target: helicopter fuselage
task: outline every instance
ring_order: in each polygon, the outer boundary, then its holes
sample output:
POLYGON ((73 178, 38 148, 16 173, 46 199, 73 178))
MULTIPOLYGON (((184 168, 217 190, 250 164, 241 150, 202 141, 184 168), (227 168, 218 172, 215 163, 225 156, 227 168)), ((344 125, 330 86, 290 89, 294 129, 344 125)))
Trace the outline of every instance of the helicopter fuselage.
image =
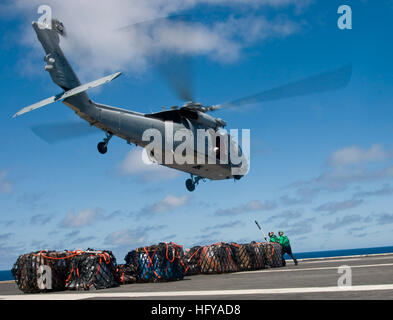
POLYGON ((64 100, 65 104, 76 112, 81 118, 110 135, 120 137, 128 142, 147 149, 152 141, 146 138, 153 132, 156 139, 161 138, 162 140, 154 150, 149 150, 147 154, 150 160, 164 166, 183 171, 199 177, 214 180, 233 179, 240 179, 242 175, 234 174, 233 168, 248 167, 247 159, 241 153, 241 149, 229 134, 220 130, 226 124, 223 120, 215 118, 200 111, 187 108, 183 108, 148 114, 139 113, 125 109, 95 103, 90 100, 81 107, 80 102, 83 100, 77 97, 64 100), (234 163, 231 158, 231 150, 238 150, 237 156, 241 158, 241 162, 234 163), (180 148, 183 152, 183 161, 176 161, 176 151, 180 148), (191 152, 184 155, 186 149, 191 152), (201 137, 201 132, 207 132, 201 137))

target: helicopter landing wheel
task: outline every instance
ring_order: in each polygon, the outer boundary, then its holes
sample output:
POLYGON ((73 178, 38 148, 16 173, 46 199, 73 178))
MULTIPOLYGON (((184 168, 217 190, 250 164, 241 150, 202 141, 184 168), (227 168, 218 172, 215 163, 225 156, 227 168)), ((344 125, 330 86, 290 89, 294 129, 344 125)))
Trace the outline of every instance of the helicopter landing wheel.
POLYGON ((187 190, 191 192, 195 190, 195 184, 193 180, 191 179, 187 179, 186 182, 186 186, 187 190))
POLYGON ((205 181, 205 179, 201 177, 197 176, 193 177, 195 176, 191 175, 191 178, 186 180, 186 186, 187 190, 191 192, 195 190, 196 186, 199 182, 201 180, 205 181))
POLYGON ((110 132, 106 132, 106 137, 102 142, 98 143, 97 148, 100 153, 103 154, 107 153, 107 147, 109 142, 113 135, 114 134, 110 132))
POLYGON ((102 154, 106 154, 107 152, 107 144, 105 142, 101 142, 99 143, 98 143, 97 147, 98 151, 102 154))

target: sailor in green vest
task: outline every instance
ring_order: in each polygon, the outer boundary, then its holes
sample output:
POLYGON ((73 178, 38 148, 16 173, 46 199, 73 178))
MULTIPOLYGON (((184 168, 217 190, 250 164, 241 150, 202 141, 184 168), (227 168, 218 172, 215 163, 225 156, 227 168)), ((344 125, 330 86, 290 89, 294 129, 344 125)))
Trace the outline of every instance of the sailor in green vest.
POLYGON ((279 238, 273 233, 275 232, 270 232, 268 233, 269 237, 269 241, 274 243, 278 243, 279 242, 279 238))
MULTIPOLYGON (((278 233, 279 235, 278 242, 281 244, 282 248, 282 255, 284 256, 285 253, 287 253, 293 260, 296 266, 298 263, 295 257, 293 256, 291 247, 290 242, 287 236, 285 236, 283 231, 279 231, 278 233)), ((283 256, 283 261, 283 262, 285 266, 285 262, 284 258, 283 256)))

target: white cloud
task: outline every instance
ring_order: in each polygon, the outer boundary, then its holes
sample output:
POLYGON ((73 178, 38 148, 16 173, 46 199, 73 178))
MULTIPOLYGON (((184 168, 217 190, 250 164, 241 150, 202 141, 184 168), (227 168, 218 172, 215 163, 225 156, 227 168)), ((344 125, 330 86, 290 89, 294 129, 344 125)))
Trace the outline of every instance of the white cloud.
POLYGON ((220 216, 225 216, 238 215, 251 212, 264 211, 276 209, 277 205, 275 202, 271 201, 266 201, 262 203, 261 201, 257 200, 252 200, 245 204, 244 204, 230 208, 222 209, 218 209, 215 211, 215 215, 220 216))
POLYGON ((142 161, 143 149, 139 148, 137 149, 133 149, 127 153, 125 158, 119 167, 121 174, 126 175, 135 175, 145 181, 163 181, 173 179, 178 177, 182 174, 178 171, 152 162, 149 165, 146 161, 142 161))
POLYGON ((385 196, 393 194, 393 187, 390 186, 390 184, 384 184, 382 187, 376 190, 366 191, 360 191, 354 194, 354 197, 361 197, 380 196, 385 196))
POLYGON ((388 158, 388 154, 381 145, 375 144, 368 149, 364 149, 357 146, 353 146, 344 148, 336 151, 331 155, 329 162, 330 165, 336 167, 361 164, 362 163, 377 162, 382 161, 388 158))
POLYGON ((132 245, 138 247, 138 246, 142 246, 148 239, 147 234, 138 230, 130 230, 126 229, 126 230, 115 231, 107 236, 106 241, 108 244, 116 246, 132 245))
POLYGON ((380 214, 375 214, 372 216, 376 218, 376 220, 377 224, 381 225, 392 224, 393 222, 393 214, 389 213, 378 213, 380 214))
POLYGON ((359 206, 365 202, 361 199, 349 199, 351 200, 338 201, 334 201, 328 202, 319 206, 313 210, 320 212, 326 212, 326 213, 331 215, 336 213, 342 211, 358 207, 359 206))
POLYGON ((391 152, 385 149, 382 145, 374 144, 368 150, 357 146, 346 147, 333 152, 328 161, 328 169, 320 175, 315 181, 316 184, 334 189, 344 188, 346 186, 351 183, 368 183, 374 181, 383 180, 393 176, 392 156, 391 152))
MULTIPOLYGON (((236 60, 242 49, 251 43, 271 37, 286 36, 298 31, 300 26, 286 18, 270 20, 263 16, 255 14, 255 7, 267 6, 275 8, 293 5, 300 7, 308 4, 308 0, 299 1, 291 0, 232 0, 223 2, 218 0, 158 0, 154 1, 136 0, 116 0, 112 1, 86 0, 69 0, 65 1, 47 0, 45 3, 51 6, 53 15, 64 23, 68 36, 63 42, 63 46, 66 53, 84 76, 91 76, 117 70, 143 71, 147 64, 147 59, 152 53, 158 54, 170 51, 208 56, 214 60, 225 62, 236 60), (241 17, 223 17, 221 21, 214 21, 207 24, 194 21, 190 22, 168 20, 155 26, 151 24, 139 24, 137 29, 130 29, 126 32, 120 32, 119 28, 161 17, 175 16, 196 8, 200 5, 230 7, 232 12, 241 17)), ((9 4, 9 10, 26 13, 31 17, 38 18, 37 7, 42 4, 42 0, 18 0, 9 4)), ((36 41, 35 36, 31 40, 36 41)))
POLYGON ((279 228, 282 229, 280 230, 285 229, 285 234, 290 236, 301 235, 307 234, 312 232, 314 222, 316 221, 316 220, 315 216, 311 218, 305 218, 305 219, 293 222, 290 218, 281 222, 279 228))
POLYGON ((353 214, 355 215, 350 215, 341 217, 337 217, 334 222, 331 222, 323 225, 323 228, 329 230, 327 231, 332 231, 337 229, 343 227, 361 222, 362 222, 363 218, 359 215, 353 214))
POLYGON ((163 212, 175 209, 179 207, 181 207, 187 204, 189 200, 189 196, 185 195, 178 197, 171 195, 169 195, 157 203, 152 207, 153 211, 159 213, 159 212, 163 212))
POLYGON ((169 195, 157 202, 147 206, 141 209, 138 215, 140 217, 145 217, 154 215, 154 214, 166 212, 177 209, 186 205, 189 203, 190 198, 188 195, 184 195, 179 197, 177 197, 173 195, 169 195))
POLYGON ((100 213, 98 209, 88 209, 80 211, 75 216, 73 212, 69 212, 66 217, 62 220, 60 224, 62 227, 69 228, 79 228, 88 226, 93 224, 98 220, 102 218, 102 214, 100 213))
MULTIPOLYGON (((355 183, 360 184, 366 184, 379 181, 390 180, 393 176, 393 165, 392 163, 393 155, 392 151, 378 144, 374 144, 369 149, 356 146, 351 146, 334 151, 327 160, 324 169, 320 175, 311 179, 302 181, 297 181, 289 186, 296 188, 296 191, 307 190, 310 196, 309 201, 323 191, 335 191, 342 190, 355 183)), ((296 199, 284 198, 288 203, 292 202, 294 203, 296 199)))
POLYGON ((152 231, 159 230, 166 228, 165 224, 151 227, 149 226, 138 227, 131 229, 124 229, 112 232, 105 239, 105 244, 114 247, 125 247, 129 250, 139 247, 147 245, 150 239, 149 235, 152 234, 152 231))

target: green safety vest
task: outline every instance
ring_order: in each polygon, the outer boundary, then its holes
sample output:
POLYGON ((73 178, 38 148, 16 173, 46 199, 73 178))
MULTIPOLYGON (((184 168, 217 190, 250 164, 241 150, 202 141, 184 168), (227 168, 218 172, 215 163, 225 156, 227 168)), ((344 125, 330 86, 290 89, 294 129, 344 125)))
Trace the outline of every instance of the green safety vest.
POLYGON ((270 242, 279 242, 278 236, 277 238, 274 234, 271 238, 270 236, 270 242))
POLYGON ((283 235, 284 236, 280 236, 279 239, 279 243, 284 247, 288 247, 290 246, 290 242, 287 236, 283 235))

